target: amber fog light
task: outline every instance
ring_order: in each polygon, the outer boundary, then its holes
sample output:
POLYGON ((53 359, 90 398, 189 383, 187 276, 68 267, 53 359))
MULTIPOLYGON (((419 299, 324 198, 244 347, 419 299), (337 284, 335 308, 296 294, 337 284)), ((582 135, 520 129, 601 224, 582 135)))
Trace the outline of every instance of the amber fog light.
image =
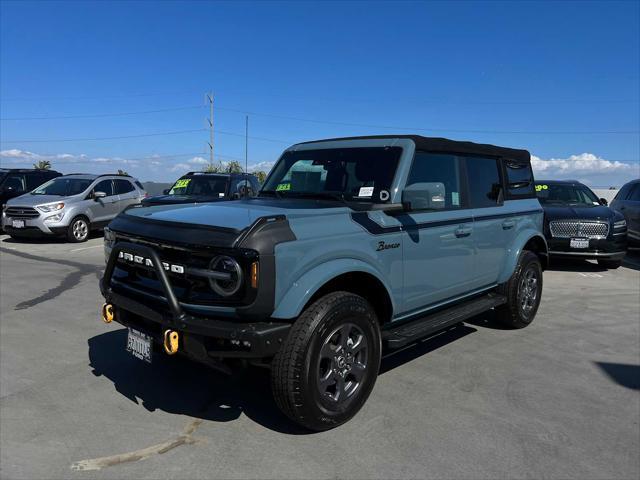
POLYGON ((209 278, 209 283, 212 289, 218 294, 225 297, 234 295, 240 288, 242 284, 242 270, 239 264, 234 258, 225 255, 221 255, 213 258, 209 265, 209 269, 214 272, 222 274, 226 278, 209 278))

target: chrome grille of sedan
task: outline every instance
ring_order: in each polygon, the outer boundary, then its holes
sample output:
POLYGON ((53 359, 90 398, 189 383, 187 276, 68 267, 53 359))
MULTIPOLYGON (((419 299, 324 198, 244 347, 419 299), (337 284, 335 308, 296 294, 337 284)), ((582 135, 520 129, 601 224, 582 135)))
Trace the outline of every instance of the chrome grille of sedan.
POLYGON ((39 217, 39 213, 36 209, 29 207, 8 207, 5 211, 7 217, 24 219, 35 218, 39 217))
POLYGON ((609 231, 609 222, 592 221, 570 220, 554 220, 549 223, 550 230, 552 236, 558 238, 581 237, 592 239, 606 238, 609 231))

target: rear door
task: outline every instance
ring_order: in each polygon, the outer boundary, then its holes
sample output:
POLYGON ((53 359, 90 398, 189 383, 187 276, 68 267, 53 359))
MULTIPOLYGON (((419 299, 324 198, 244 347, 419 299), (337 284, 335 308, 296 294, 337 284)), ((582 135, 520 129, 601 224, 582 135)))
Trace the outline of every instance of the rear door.
POLYGON ((119 199, 118 199, 116 215, 129 206, 140 203, 139 193, 132 182, 127 179, 114 179, 115 192, 119 199))
POLYGON ((473 220, 464 195, 462 175, 463 160, 457 155, 416 152, 404 191, 424 191, 424 198, 420 200, 420 208, 397 217, 402 224, 402 240, 404 259, 404 274, 403 303, 408 315, 424 308, 468 292, 473 281, 474 264, 473 245, 473 220))
POLYGON ((466 156, 465 161, 466 172, 468 181, 469 201, 472 209, 474 234, 473 239, 475 258, 474 287, 479 288, 490 286, 496 283, 505 261, 507 250, 513 239, 516 224, 516 220, 505 215, 505 211, 503 199, 504 195, 501 177, 501 165, 499 159, 473 156, 466 156))
POLYGON ((626 219, 628 223, 627 227, 629 240, 634 243, 634 247, 640 240, 640 183, 635 183, 624 201, 621 202, 619 209, 626 219))

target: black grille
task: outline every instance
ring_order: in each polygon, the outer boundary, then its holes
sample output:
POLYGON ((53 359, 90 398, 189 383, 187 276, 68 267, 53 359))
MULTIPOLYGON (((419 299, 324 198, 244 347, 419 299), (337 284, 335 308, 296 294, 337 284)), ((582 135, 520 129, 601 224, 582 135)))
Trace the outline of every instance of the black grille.
POLYGON ((15 218, 30 219, 39 217, 39 213, 36 209, 29 207, 9 207, 4 211, 8 217, 15 218))

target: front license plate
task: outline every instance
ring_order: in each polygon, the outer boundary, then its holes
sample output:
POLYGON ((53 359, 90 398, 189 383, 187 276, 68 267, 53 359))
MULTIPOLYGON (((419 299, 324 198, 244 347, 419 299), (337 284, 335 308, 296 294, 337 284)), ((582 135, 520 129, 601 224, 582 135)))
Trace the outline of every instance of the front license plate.
POLYGON ((130 328, 128 330, 127 349, 133 356, 146 362, 151 363, 152 359, 152 338, 148 335, 137 330, 130 328))
POLYGON ((570 238, 570 248, 588 248, 589 246, 589 240, 587 239, 572 238, 571 240, 570 238))
POLYGON ((24 228, 25 226, 25 221, 23 220, 12 220, 12 227, 15 228, 24 228))

